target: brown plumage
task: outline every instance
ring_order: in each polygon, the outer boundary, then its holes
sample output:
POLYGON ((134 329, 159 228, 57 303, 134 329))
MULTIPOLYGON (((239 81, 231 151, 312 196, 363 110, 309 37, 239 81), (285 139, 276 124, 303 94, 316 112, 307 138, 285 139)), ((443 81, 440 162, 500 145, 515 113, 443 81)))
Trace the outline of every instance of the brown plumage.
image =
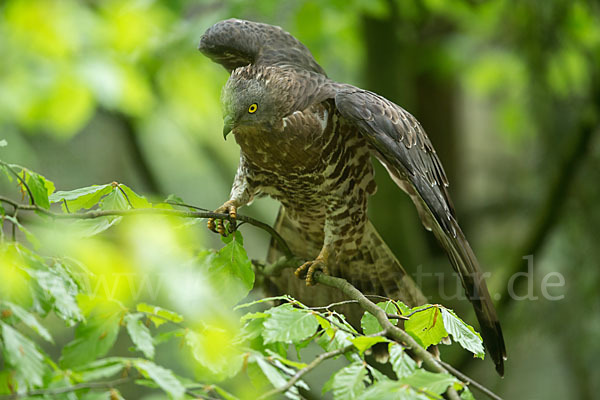
MULTIPOLYGON (((283 203, 275 226, 296 255, 309 261, 296 272, 306 274, 307 283, 312 283, 312 273, 317 269, 345 278, 364 292, 399 299, 411 305, 421 304, 426 300, 367 218, 367 200, 376 190, 370 156, 374 155, 386 168, 393 179, 413 200, 424 226, 433 233, 447 253, 476 312, 485 344, 502 376, 506 354, 501 328, 476 258, 457 222, 447 188, 448 182, 443 168, 428 137, 417 120, 404 109, 377 94, 330 80, 305 46, 279 27, 234 19, 220 22, 208 29, 201 39, 200 51, 232 72, 223 92, 225 135, 232 131, 241 149, 240 163, 229 201, 217 210, 233 213, 259 195, 268 195, 283 203)), ((335 291, 305 285, 289 273, 272 279, 278 288, 309 304, 323 305, 342 299, 335 291)), ((361 313, 347 305, 343 311, 355 325, 361 313)), ((276 245, 272 243, 268 258, 273 262, 279 255, 276 245)), ((211 220, 208 225, 215 230, 215 222, 211 220)))

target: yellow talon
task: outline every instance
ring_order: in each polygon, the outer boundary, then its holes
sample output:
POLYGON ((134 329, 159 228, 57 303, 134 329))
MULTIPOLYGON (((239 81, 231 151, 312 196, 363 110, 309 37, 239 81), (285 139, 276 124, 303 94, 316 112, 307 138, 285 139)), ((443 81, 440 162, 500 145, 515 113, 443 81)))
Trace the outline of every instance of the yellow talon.
MULTIPOLYGON (((209 218, 207 224, 208 229, 223 236, 227 236, 228 232, 224 225, 224 220, 216 218, 209 218)), ((218 208, 213 212, 218 213, 225 213, 229 215, 232 220, 231 221, 232 226, 235 226, 235 220, 237 217, 237 206, 233 205, 231 200, 224 203, 221 207, 218 208)))

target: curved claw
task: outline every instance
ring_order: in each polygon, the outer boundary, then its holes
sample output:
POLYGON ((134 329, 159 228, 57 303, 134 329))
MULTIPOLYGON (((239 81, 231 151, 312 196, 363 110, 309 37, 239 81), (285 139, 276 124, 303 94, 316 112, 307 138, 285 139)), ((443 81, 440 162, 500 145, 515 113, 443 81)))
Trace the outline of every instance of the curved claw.
POLYGON ((314 261, 310 261, 305 263, 295 270, 295 274, 298 278, 305 279, 307 286, 313 286, 317 283, 314 280, 314 275, 316 271, 320 271, 323 273, 328 275, 329 273, 326 263, 318 257, 314 261))
MULTIPOLYGON (((209 218, 207 222, 207 228, 212 231, 220 234, 223 236, 227 236, 228 233, 225 227, 223 219, 213 218, 209 218)), ((237 207, 230 201, 228 201, 214 211, 216 213, 223 213, 227 214, 232 218, 231 223, 234 228, 235 226, 235 220, 237 217, 237 207)))

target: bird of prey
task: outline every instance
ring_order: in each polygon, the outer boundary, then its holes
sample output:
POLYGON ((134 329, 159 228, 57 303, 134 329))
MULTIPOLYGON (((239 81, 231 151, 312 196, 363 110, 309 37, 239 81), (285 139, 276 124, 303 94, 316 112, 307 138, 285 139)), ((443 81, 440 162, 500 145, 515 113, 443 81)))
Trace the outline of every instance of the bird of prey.
MULTIPOLYGON (((402 300, 410 305, 423 304, 425 298, 367 218, 367 200, 376 190, 371 155, 383 164, 396 184, 410 196, 426 229, 431 230, 446 252, 475 310, 485 345, 501 375, 506 354, 502 331, 477 260, 458 223, 448 190, 448 179, 430 140, 420 124, 410 113, 387 99, 372 92, 331 80, 302 43, 279 27, 236 19, 217 22, 201 38, 199 49, 206 56, 225 67, 231 74, 222 92, 225 138, 232 132, 241 149, 240 161, 229 199, 215 211, 235 217, 238 209, 259 196, 268 195, 283 204, 275 226, 297 256, 309 260, 296 270, 296 276, 305 278, 306 285, 289 273, 272 280, 276 286, 302 301, 313 304, 337 299, 332 290, 316 290, 312 276, 317 270, 346 279, 366 294, 374 294, 402 300)), ((208 220, 209 229, 225 234, 223 221, 208 220)), ((273 243, 268 258, 274 261, 279 251, 273 243)))

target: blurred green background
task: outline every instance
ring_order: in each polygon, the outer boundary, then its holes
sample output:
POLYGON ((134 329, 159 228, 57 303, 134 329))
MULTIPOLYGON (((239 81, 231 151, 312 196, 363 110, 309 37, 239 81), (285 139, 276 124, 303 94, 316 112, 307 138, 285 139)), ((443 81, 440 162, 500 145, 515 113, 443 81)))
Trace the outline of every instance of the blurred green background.
MULTIPOLYGON (((444 359, 508 399, 593 399, 600 390, 600 373, 597 366, 600 332, 600 245, 600 144, 597 139, 600 109, 600 7, 597 2, 564 0, 479 0, 299 1, 5 0, 0 3, 0 137, 9 143, 0 153, 1 159, 27 166, 54 181, 60 190, 119 181, 150 197, 163 198, 172 192, 196 206, 214 209, 227 199, 240 152, 234 141, 223 142, 219 95, 228 73, 195 50, 203 31, 218 20, 235 17, 279 25, 306 44, 331 78, 380 93, 415 114, 431 137, 449 176, 458 217, 484 269, 491 273, 488 281, 504 329, 509 358, 504 380, 497 379, 490 363, 470 362, 459 348, 442 349, 444 359)), ((467 321, 475 322, 468 301, 457 299, 456 281, 446 258, 431 235, 422 229, 413 205, 378 166, 378 192, 371 201, 371 218, 405 267, 420 281, 431 300, 456 309, 467 321)), ((251 257, 263 260, 269 237, 245 226, 246 246, 251 257)), ((243 211, 271 224, 278 208, 277 202, 264 198, 243 211)), ((217 246, 217 239, 202 230, 199 247, 217 246)), ((14 192, 3 181, 0 193, 14 192)))

